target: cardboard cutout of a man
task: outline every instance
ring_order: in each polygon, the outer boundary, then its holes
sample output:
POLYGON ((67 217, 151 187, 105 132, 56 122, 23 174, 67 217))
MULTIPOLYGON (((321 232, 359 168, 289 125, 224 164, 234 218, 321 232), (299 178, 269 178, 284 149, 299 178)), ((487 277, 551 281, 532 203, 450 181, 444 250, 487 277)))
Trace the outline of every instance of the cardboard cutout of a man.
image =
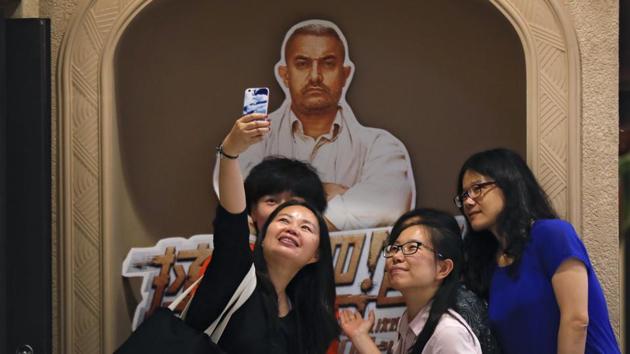
MULTIPOLYGON (((361 229, 392 225, 399 216, 415 206, 415 186, 409 156, 403 144, 386 130, 361 126, 345 99, 345 94, 354 73, 354 64, 350 61, 347 42, 339 28, 329 21, 309 20, 298 23, 287 32, 281 50, 281 60, 275 65, 275 75, 287 98, 277 110, 269 114, 271 131, 263 141, 252 146, 238 158, 244 175, 247 176, 251 168, 268 156, 279 155, 309 162, 316 168, 324 184, 329 204, 325 216, 331 227, 331 231, 361 229)), ((218 163, 215 167, 215 192, 218 173, 218 163)))

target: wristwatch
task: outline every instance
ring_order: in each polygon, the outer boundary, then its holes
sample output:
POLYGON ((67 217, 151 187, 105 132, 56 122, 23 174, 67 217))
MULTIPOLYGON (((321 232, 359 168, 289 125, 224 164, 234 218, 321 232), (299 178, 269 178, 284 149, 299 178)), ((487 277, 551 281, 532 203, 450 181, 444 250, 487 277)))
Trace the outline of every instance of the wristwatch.
POLYGON ((224 151, 223 146, 223 144, 216 146, 216 150, 217 154, 220 158, 221 159, 227 159, 234 160, 238 158, 240 156, 238 155, 234 156, 226 154, 224 151))

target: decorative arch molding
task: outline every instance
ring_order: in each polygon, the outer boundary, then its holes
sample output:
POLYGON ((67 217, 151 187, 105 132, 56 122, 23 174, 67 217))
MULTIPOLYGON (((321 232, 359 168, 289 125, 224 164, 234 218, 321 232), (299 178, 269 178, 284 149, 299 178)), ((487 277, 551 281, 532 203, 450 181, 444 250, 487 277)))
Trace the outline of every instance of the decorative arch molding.
MULTIPOLYGON (((153 0, 90 0, 79 8, 61 45, 57 75, 58 123, 58 211, 53 220, 59 239, 53 262, 57 265, 53 280, 54 314, 55 351, 59 353, 111 353, 111 330, 106 325, 106 318, 111 312, 106 301, 110 276, 104 262, 107 257, 107 240, 112 236, 109 229, 111 215, 108 194, 111 179, 107 178, 113 150, 111 141, 115 126, 114 54, 117 43, 129 24, 153 0)), ((574 223, 579 233, 582 223, 581 188, 581 130, 580 63, 577 39, 566 8, 554 0, 490 0, 512 24, 522 41, 526 66, 527 108, 527 159, 560 213, 574 223)))

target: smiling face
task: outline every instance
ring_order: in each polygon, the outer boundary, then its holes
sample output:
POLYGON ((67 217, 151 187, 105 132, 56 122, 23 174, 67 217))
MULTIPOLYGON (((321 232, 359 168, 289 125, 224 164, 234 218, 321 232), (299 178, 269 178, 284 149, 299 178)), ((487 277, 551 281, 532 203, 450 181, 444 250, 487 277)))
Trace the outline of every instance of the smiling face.
MULTIPOLYGON (((437 256, 434 252, 423 246, 421 246, 416 253, 404 256, 400 250, 391 257, 386 260, 386 269, 389 280, 393 288, 402 292, 417 289, 415 290, 425 289, 438 286, 443 277, 438 266, 437 256)), ((410 241, 417 241, 433 249, 429 232, 425 226, 416 225, 407 228, 401 232, 394 244, 401 245, 410 241)))
POLYGON ((329 35, 298 34, 291 38, 287 44, 285 56, 286 64, 279 67, 279 75, 289 89, 292 101, 292 110, 297 114, 315 114, 336 111, 347 79, 351 71, 350 67, 344 66, 344 47, 339 39, 329 35))
MULTIPOLYGON (((476 231, 489 230, 497 236, 497 231, 498 219, 505 206, 505 197, 501 189, 494 183, 482 188, 478 196, 474 199, 469 197, 462 201, 463 205, 462 209, 468 220, 472 228, 476 231)), ((490 181, 493 179, 471 170, 466 170, 462 180, 462 188, 465 192, 475 185, 490 181)))
POLYGON ((288 265, 295 266, 299 268, 311 263, 317 262, 318 258, 319 236, 320 232, 318 220, 314 213, 306 207, 299 205, 293 205, 285 208, 278 212, 274 218, 269 224, 262 244, 264 257, 267 262, 274 261, 273 263, 283 262, 288 265))

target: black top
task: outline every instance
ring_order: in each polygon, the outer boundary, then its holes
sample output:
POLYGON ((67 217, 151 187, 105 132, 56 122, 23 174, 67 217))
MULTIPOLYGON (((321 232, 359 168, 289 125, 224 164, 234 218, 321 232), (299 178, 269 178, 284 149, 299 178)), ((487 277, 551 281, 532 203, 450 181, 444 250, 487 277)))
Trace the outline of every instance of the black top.
POLYGON ((463 285, 460 285, 456 294, 456 304, 455 309, 467 322, 479 340, 483 354, 500 354, 501 350, 495 337, 490 328, 488 318, 487 303, 463 285))
MULTIPOLYGON (((214 223, 214 248, 211 261, 208 266, 189 308, 185 321, 196 329, 203 331, 217 318, 249 270, 253 262, 253 255, 249 247, 249 233, 246 212, 232 215, 219 205, 214 223)), ((298 353, 296 339, 297 335, 295 314, 292 310, 288 315, 275 321, 269 316, 277 316, 277 308, 271 315, 265 306, 260 281, 250 298, 233 314, 218 343, 222 350, 230 354, 243 353, 298 353)))

